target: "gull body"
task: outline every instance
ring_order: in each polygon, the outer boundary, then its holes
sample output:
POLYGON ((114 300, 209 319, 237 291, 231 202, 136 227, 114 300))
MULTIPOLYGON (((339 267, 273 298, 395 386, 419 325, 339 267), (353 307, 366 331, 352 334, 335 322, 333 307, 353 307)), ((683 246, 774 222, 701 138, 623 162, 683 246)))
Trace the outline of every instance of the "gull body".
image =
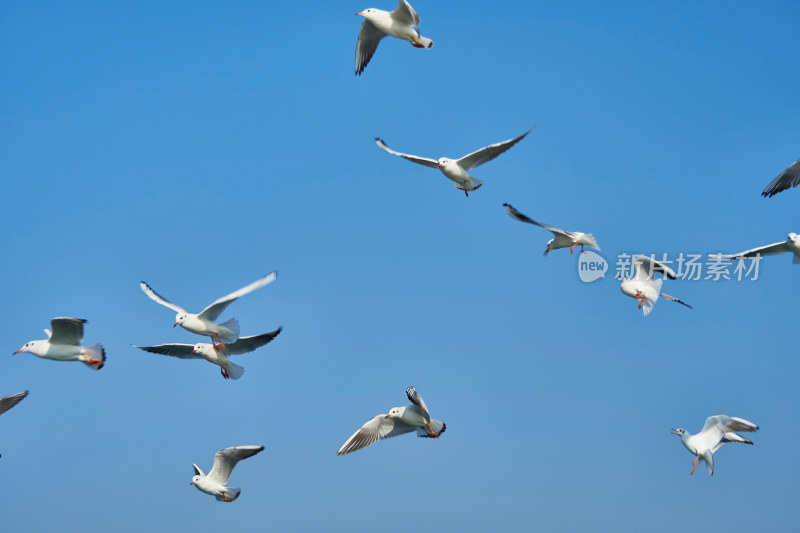
POLYGON ((477 189, 483 185, 482 181, 470 175, 469 171, 495 158, 509 149, 529 134, 531 129, 515 138, 487 146, 458 159, 443 157, 436 160, 395 151, 389 148, 381 138, 374 138, 378 147, 387 153, 401 157, 415 163, 432 168, 437 168, 449 179, 454 182, 454 186, 458 189, 464 191, 467 197, 469 192, 477 189))
POLYGON ((735 254, 729 255, 722 255, 722 259, 736 259, 749 258, 759 256, 775 255, 788 252, 793 254, 792 262, 795 264, 800 264, 800 236, 795 233, 789 233, 785 241, 780 242, 769 245, 756 248, 735 254))
POLYGON ((399 0, 397 7, 392 12, 373 8, 370 8, 355 14, 364 17, 357 43, 355 58, 355 75, 361 75, 374 54, 380 41, 385 37, 389 36, 408 41, 415 47, 429 49, 434 45, 432 40, 422 36, 419 32, 420 17, 406 0, 399 0))
POLYGON ((553 233, 554 237, 548 241, 544 254, 545 256, 552 250, 563 248, 569 248, 572 254, 575 246, 580 245, 582 253, 585 245, 595 249, 600 250, 593 235, 588 233, 565 231, 550 225, 538 222, 530 218, 518 211, 508 203, 504 203, 503 205, 510 216, 519 221, 539 226, 553 233))
POLYGON ((639 256, 634 261, 636 276, 632 279, 622 279, 621 289, 624 294, 635 299, 639 302, 638 306, 646 317, 652 310, 659 296, 681 304, 691 309, 691 306, 676 298, 661 292, 663 278, 655 279, 655 272, 661 272, 670 279, 677 279, 675 272, 663 263, 646 256, 639 256))
POLYGON ((173 327, 178 325, 191 332, 203 336, 210 337, 214 346, 214 337, 219 341, 220 346, 224 347, 224 343, 232 343, 238 339, 240 330, 238 321, 234 318, 222 323, 214 322, 230 304, 239 298, 264 286, 275 280, 278 272, 273 272, 240 289, 215 301, 199 313, 191 313, 179 306, 170 302, 158 294, 144 281, 140 282, 140 286, 143 292, 154 301, 177 312, 173 327))
POLYGON ((239 487, 227 487, 226 485, 231 475, 233 469, 239 461, 253 456, 264 450, 264 446, 236 446, 221 450, 215 454, 214 461, 211 471, 206 475, 198 465, 193 464, 195 474, 190 482, 200 491, 213 496, 219 501, 231 502, 237 499, 242 491, 239 487))
POLYGON ((419 437, 438 438, 446 429, 446 424, 439 420, 431 419, 426 405, 414 387, 408 387, 406 393, 413 405, 401 407, 393 407, 388 414, 381 414, 374 417, 367 422, 346 441, 338 450, 337 455, 341 456, 363 448, 380 440, 415 431, 419 437))
POLYGON ((81 361, 94 370, 100 370, 104 366, 106 358, 104 348, 99 344, 88 346, 81 346, 83 338, 83 325, 88 321, 84 319, 65 317, 51 319, 52 330, 44 329, 49 339, 29 341, 13 354, 27 352, 42 358, 60 361, 81 361))
POLYGON ((735 442, 753 445, 753 442, 735 433, 741 431, 754 432, 760 429, 757 425, 744 419, 725 415, 715 415, 707 418, 701 431, 693 435, 683 428, 672 429, 672 434, 679 435, 684 446, 695 458, 690 474, 693 474, 700 462, 705 462, 709 475, 714 476, 714 464, 713 455, 725 442, 735 442))
POLYGON ((248 353, 272 341, 283 329, 279 328, 268 333, 260 335, 247 337, 241 337, 235 342, 222 346, 206 343, 198 343, 194 345, 173 343, 154 346, 136 347, 148 352, 176 357, 182 359, 204 359, 220 367, 221 375, 226 379, 239 379, 244 374, 244 368, 230 361, 227 357, 234 355, 248 353))

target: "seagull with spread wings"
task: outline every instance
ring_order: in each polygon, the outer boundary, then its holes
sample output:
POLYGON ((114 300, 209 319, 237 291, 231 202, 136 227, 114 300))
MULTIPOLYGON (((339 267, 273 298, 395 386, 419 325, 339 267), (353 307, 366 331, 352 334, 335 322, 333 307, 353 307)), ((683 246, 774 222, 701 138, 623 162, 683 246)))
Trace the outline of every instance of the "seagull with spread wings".
POLYGON ((780 174, 767 186, 761 194, 764 197, 771 197, 787 189, 800 185, 800 159, 799 159, 780 174))
POLYGON ((683 444, 695 457, 690 475, 694 472, 701 462, 705 461, 708 472, 713 477, 714 471, 714 464, 713 455, 725 442, 735 442, 753 445, 753 442, 737 434, 736 432, 754 432, 760 429, 757 425, 744 419, 725 415, 715 415, 707 418, 703 427, 699 433, 692 435, 682 428, 673 429, 672 434, 679 435, 683 444))
POLYGON ((469 175, 468 171, 494 159, 509 149, 529 134, 530 130, 515 138, 511 139, 482 148, 459 159, 451 159, 444 157, 437 160, 403 153, 392 150, 379 138, 374 139, 380 149, 390 154, 402 157, 412 162, 432 168, 437 168, 448 178, 453 181, 456 188, 465 192, 467 196, 469 192, 477 189, 482 186, 482 181, 469 175))
POLYGON ((392 12, 371 8, 355 14, 365 18, 360 31, 357 43, 355 57, 355 75, 361 75, 374 54, 380 41, 385 37, 389 36, 408 41, 415 47, 429 49, 433 46, 433 41, 419 34, 420 17, 406 0, 399 0, 397 8, 392 12))
POLYGON ((750 258, 760 256, 774 255, 789 252, 793 254, 792 262, 795 264, 800 264, 800 235, 793 233, 789 233, 787 239, 784 241, 756 248, 735 254, 721 256, 722 259, 737 259, 750 258))
POLYGON ((206 475, 199 466, 193 464, 195 474, 190 482, 200 491, 215 497, 217 501, 231 502, 237 499, 242 491, 240 487, 225 487, 230 478, 234 468, 239 461, 253 456, 264 450, 264 446, 245 445, 226 448, 217 452, 214 457, 214 461, 211 471, 206 475))
POLYGON ((621 289, 623 293, 639 301, 638 308, 643 310, 644 317, 648 315, 660 296, 683 305, 691 309, 692 307, 681 300, 661 292, 661 288, 664 278, 655 279, 655 273, 660 272, 670 279, 677 279, 675 272, 665 264, 650 257, 644 256, 639 256, 634 259, 636 275, 633 279, 622 278, 621 289))
POLYGON ((584 251, 584 245, 600 250, 593 235, 588 233, 566 231, 534 220, 521 213, 508 203, 504 203, 503 205, 510 216, 519 221, 539 226, 549 231, 554 234, 554 238, 548 241, 544 254, 545 256, 552 250, 563 248, 569 248, 572 255, 574 247, 580 245, 582 254, 584 251))
POLYGON ((230 304, 239 298, 256 290, 276 280, 277 272, 273 272, 234 292, 215 301, 198 314, 190 313, 181 307, 170 302, 157 293, 143 281, 140 284, 142 291, 152 300, 177 312, 176 318, 173 327, 179 325, 190 332, 210 337, 215 349, 225 348, 225 343, 235 342, 239 337, 239 322, 234 318, 220 324, 214 322, 230 304), (219 343, 218 347, 214 342, 215 336, 219 343))
POLYGON ((81 346, 83 340, 85 319, 62 317, 51 319, 52 330, 44 329, 49 339, 29 341, 13 354, 28 352, 42 358, 60 361, 81 361, 94 370, 100 370, 104 366, 106 359, 104 348, 99 344, 88 346, 81 346))
POLYGON ((170 356, 182 359, 204 359, 220 367, 222 376, 226 379, 239 379, 244 374, 244 368, 228 360, 228 356, 247 353, 251 352, 272 341, 283 329, 279 328, 271 332, 257 336, 241 337, 236 341, 220 347, 206 343, 198 343, 194 345, 173 343, 153 346, 134 346, 148 352, 170 356))
POLYGON ((386 414, 377 415, 367 422, 346 441, 337 452, 338 457, 363 448, 380 440, 415 431, 419 437, 438 438, 446 429, 446 424, 439 420, 431 419, 426 404, 415 388, 411 386, 406 389, 407 396, 412 405, 403 407, 394 407, 386 414))

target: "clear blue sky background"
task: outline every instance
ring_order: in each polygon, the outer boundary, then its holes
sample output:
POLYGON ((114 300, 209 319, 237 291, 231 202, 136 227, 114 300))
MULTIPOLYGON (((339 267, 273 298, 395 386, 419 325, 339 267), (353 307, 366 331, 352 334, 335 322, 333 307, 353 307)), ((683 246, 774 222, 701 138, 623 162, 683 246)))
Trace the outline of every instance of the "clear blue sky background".
POLYGON ((384 40, 362 78, 353 76, 353 55, 364 2, 342 2, 73 2, 5 3, 0 10, 0 164, 4 295, 0 395, 30 389, 30 397, 0 418, 0 522, 6 531, 408 531, 483 531, 500 528, 551 531, 670 531, 687 525, 696 530, 797 531, 800 468, 797 330, 798 268, 787 255, 764 260, 758 282, 667 282, 664 290, 694 305, 694 311, 662 300, 646 320, 611 278, 586 286, 576 276, 576 257, 563 250, 542 258, 548 232, 510 220, 502 202, 553 225, 595 233, 605 254, 733 252, 782 240, 798 227, 799 189, 765 200, 758 194, 771 179, 800 156, 798 2, 457 2, 414 1, 434 48, 426 52, 396 40, 384 40), (239 382, 226 382, 212 365, 143 353, 129 346, 198 340, 172 324, 174 315, 140 293, 140 279, 192 311, 276 268, 279 280, 228 308, 249 335, 285 326, 273 344, 237 360, 247 372, 239 382), (405 401, 406 386, 414 384, 449 430, 438 442, 401 436, 345 457, 334 456, 341 443, 367 419, 405 401), (109 361, 101 372, 13 353, 57 316, 87 317, 86 343, 104 343, 109 361), (436 171, 387 155, 372 143, 380 135, 392 148, 429 157, 457 156, 518 134, 537 124, 537 128, 512 150, 473 173, 486 184, 467 199, 436 171), (721 412, 759 423, 754 446, 726 445, 716 456, 717 475, 689 474, 692 458, 669 428, 700 429, 706 417, 721 412), (193 461, 208 469, 216 450, 236 444, 264 444, 267 451, 239 466, 230 482, 244 489, 237 502, 223 505, 189 487, 193 461))

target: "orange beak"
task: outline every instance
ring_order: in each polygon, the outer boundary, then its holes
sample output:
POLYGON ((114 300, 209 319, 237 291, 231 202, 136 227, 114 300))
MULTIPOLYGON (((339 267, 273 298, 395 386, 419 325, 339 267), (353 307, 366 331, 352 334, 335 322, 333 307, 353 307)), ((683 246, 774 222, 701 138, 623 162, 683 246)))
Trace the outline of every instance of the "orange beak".
POLYGON ((390 418, 390 415, 387 414, 385 417, 386 419, 390 418))
POLYGON ((193 349, 191 353, 194 354, 196 353, 196 349, 193 349))
POLYGON ((174 327, 178 325, 180 323, 176 321, 173 326, 174 327))
POLYGON ((356 15, 361 16, 365 16, 363 12, 360 12, 356 13, 356 15))
POLYGON ((190 485, 194 485, 196 483, 192 481, 191 483, 190 481, 190 485))
POLYGON ((13 354, 15 355, 20 353, 24 351, 21 349, 16 351, 13 354))

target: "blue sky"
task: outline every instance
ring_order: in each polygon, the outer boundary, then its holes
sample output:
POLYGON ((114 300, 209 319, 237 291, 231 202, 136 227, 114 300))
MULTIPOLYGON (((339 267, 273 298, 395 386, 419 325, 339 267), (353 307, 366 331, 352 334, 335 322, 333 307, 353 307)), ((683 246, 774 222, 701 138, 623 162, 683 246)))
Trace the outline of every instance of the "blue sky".
POLYGON ((361 78, 352 73, 361 2, 302 3, 6 3, 0 10, 0 158, 5 338, 5 357, 0 357, 0 396, 28 388, 30 397, 0 418, 1 521, 9 531, 340 530, 408 530, 672 531, 676 528, 787 531, 796 530, 799 463, 794 444, 800 437, 796 335, 797 267, 787 255, 763 260, 758 282, 667 281, 664 290, 694 305, 693 311, 662 300, 646 320, 611 278, 586 285, 577 278, 576 257, 563 250, 541 257, 550 234, 507 217, 503 201, 548 224, 595 233, 604 254, 734 252, 779 241, 798 228, 798 190, 762 199, 763 186, 800 156, 797 2, 551 3, 413 2, 435 47, 425 52, 397 40, 385 40, 361 78), (171 300, 195 310, 273 270, 280 272, 277 282, 234 303, 222 318, 237 317, 246 336, 285 327, 273 344, 237 360, 247 371, 238 382, 226 382, 209 363, 166 359, 129 346, 198 340, 138 289, 142 279, 171 300), (341 443, 368 418, 404 403, 406 386, 414 385, 448 428, 441 440, 394 438, 345 457, 334 456, 341 443), (41 334, 54 316, 87 317, 86 343, 103 342, 109 359, 102 371, 10 353, 41 334), (716 473, 688 475, 692 459, 669 428, 700 429, 706 416, 720 413, 743 417, 761 425, 753 447, 727 444, 716 456, 716 473), (433 157, 457 157, 535 126, 534 132, 507 153, 473 172, 486 185, 467 198, 438 172, 385 154, 371 140, 378 135, 397 150, 433 157), (235 504, 221 504, 189 487, 193 461, 208 469, 215 451, 236 444, 264 444, 267 450, 239 466, 230 482, 244 490, 235 504))

